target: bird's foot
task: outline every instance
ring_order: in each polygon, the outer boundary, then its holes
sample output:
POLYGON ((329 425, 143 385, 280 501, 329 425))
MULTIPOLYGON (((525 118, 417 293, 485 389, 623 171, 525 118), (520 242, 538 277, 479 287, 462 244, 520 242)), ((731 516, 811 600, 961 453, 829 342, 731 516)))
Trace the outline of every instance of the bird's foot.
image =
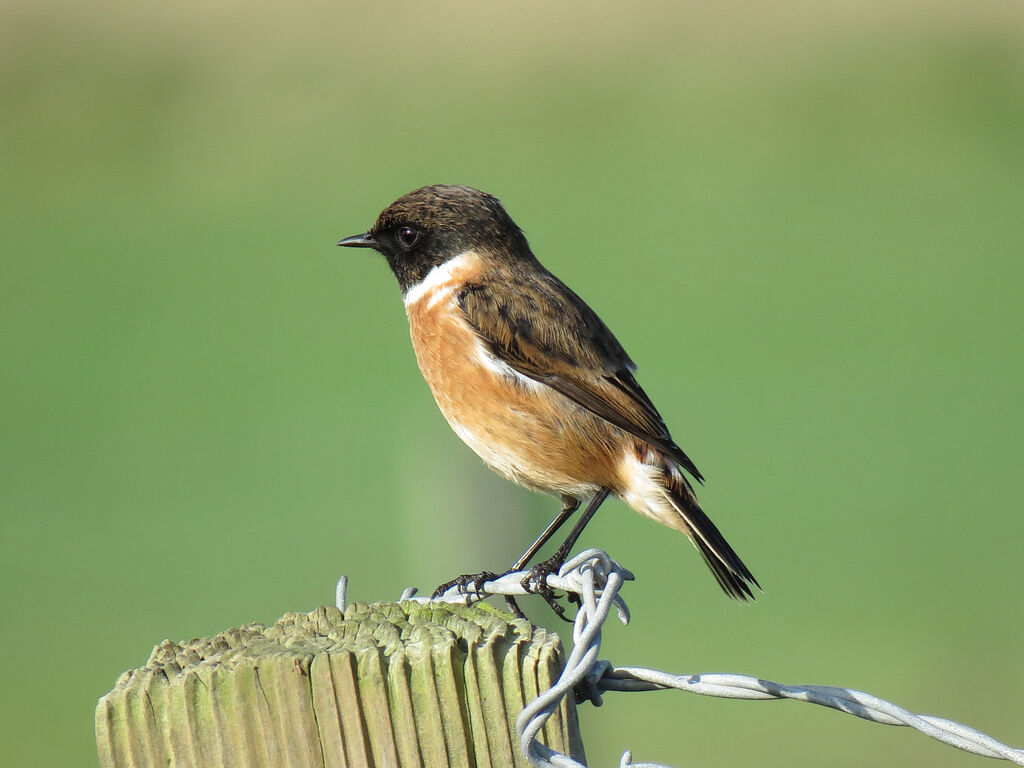
MULTIPOLYGON (((565 609, 558 601, 562 596, 547 584, 547 576, 551 574, 557 574, 565 560, 564 556, 557 554, 555 556, 535 565, 521 582, 522 587, 528 592, 535 594, 543 598, 559 618, 569 623, 573 623, 573 619, 566 616, 565 609)), ((573 595, 568 595, 569 602, 576 602, 573 595)))
MULTIPOLYGON (((559 618, 569 623, 574 621, 566 615, 565 608, 558 601, 564 596, 547 584, 547 576, 558 572, 566 558, 558 554, 535 565, 520 582, 526 592, 542 597, 559 618)), ((495 580, 507 575, 510 571, 500 574, 488 571, 478 573, 461 575, 437 587, 432 594, 433 599, 440 597, 450 589, 456 586, 459 593, 474 596, 481 600, 488 595, 481 593, 486 582, 495 580)), ((514 598, 506 595, 505 600, 509 609, 517 618, 526 619, 525 615, 514 598)), ((567 596, 569 602, 579 605, 579 597, 571 594, 567 596)))
POLYGON ((504 574, 498 574, 488 571, 483 571, 475 574, 463 574, 450 581, 443 583, 434 590, 432 597, 437 598, 441 596, 452 587, 457 587, 460 594, 474 594, 482 598, 487 596, 480 594, 485 582, 495 580, 504 574))
MULTIPOLYGON (((497 574, 487 571, 474 574, 464 574, 439 586, 432 595, 433 598, 438 598, 454 586, 458 587, 459 594, 472 594, 482 599, 486 597, 481 591, 485 582, 495 580, 509 573, 497 574)), ((512 596, 504 596, 507 606, 511 613, 517 618, 526 620, 526 616, 512 596)))

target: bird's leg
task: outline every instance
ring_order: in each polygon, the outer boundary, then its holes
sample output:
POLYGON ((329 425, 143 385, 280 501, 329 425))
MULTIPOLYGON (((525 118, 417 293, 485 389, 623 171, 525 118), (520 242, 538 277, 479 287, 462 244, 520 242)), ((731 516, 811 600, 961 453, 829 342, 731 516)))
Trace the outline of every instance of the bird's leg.
POLYGON ((527 618, 513 596, 505 595, 505 601, 509 610, 516 618, 526 620, 527 618))
MULTIPOLYGON (((546 579, 547 575, 558 572, 578 538, 597 510, 610 493, 609 489, 603 488, 594 496, 566 539, 551 557, 534 566, 522 581, 522 585, 526 590, 542 596, 559 617, 569 621, 564 614, 564 608, 556 602, 557 595, 552 588, 547 585, 546 579)), ((551 530, 548 534, 548 538, 555 530, 551 530)))
MULTIPOLYGON (((438 598, 452 587, 458 586, 460 592, 465 593, 468 586, 468 591, 479 592, 485 582, 522 570, 537 552, 580 506, 580 501, 568 495, 562 495, 562 508, 559 513, 529 547, 508 570, 501 574, 486 571, 474 574, 463 574, 437 587, 431 597, 438 598)), ((526 618, 513 598, 506 596, 506 602, 513 614, 520 618, 526 618)))
MULTIPOLYGON (((562 508, 559 513, 523 554, 511 567, 508 572, 516 572, 522 570, 529 561, 550 538, 580 506, 580 501, 571 496, 562 495, 562 508)), ((526 619, 525 615, 514 598, 506 595, 505 600, 509 609, 517 618, 526 619)), ((557 614, 564 618, 564 609, 554 601, 554 595, 552 591, 552 599, 548 601, 557 614)))
POLYGON ((523 554, 517 560, 511 567, 508 572, 521 571, 540 549, 580 506, 580 501, 571 496, 562 495, 562 508, 559 513, 523 554))

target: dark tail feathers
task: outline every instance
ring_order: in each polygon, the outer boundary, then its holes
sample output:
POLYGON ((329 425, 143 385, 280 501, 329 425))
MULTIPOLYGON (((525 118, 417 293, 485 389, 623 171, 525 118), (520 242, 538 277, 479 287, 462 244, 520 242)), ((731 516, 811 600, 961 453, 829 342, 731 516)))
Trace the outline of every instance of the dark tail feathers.
POLYGON ((743 601, 756 599, 750 586, 760 587, 759 583, 722 535, 716 526, 703 511, 690 484, 677 467, 671 465, 664 474, 665 486, 672 505, 683 519, 689 536, 722 589, 728 596, 743 601))

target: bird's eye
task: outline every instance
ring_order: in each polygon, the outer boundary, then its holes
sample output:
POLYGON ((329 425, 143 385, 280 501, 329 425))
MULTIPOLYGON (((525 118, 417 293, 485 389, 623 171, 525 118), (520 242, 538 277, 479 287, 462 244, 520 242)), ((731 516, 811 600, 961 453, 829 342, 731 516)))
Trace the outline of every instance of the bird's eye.
POLYGON ((401 246, 407 250, 412 248, 416 243, 420 236, 420 232, 412 227, 401 227, 397 233, 397 238, 401 246))

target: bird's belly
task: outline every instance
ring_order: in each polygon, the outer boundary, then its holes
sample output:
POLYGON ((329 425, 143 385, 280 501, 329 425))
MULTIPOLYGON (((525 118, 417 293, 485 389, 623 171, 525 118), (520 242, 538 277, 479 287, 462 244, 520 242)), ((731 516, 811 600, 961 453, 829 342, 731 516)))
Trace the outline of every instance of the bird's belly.
POLYGON ((521 485, 540 492, 586 498, 614 482, 617 453, 612 450, 612 427, 553 389, 525 377, 491 356, 468 326, 446 306, 409 306, 411 335, 419 366, 445 419, 460 438, 497 473, 521 485))
POLYGON ((540 492, 584 498, 591 496, 604 484, 595 468, 598 462, 592 454, 579 446, 571 445, 564 431, 559 432, 557 426, 499 401, 490 401, 491 408, 487 414, 467 414, 465 409, 457 406, 445 408, 441 398, 436 398, 448 423, 460 438, 497 473, 521 485, 540 492))

